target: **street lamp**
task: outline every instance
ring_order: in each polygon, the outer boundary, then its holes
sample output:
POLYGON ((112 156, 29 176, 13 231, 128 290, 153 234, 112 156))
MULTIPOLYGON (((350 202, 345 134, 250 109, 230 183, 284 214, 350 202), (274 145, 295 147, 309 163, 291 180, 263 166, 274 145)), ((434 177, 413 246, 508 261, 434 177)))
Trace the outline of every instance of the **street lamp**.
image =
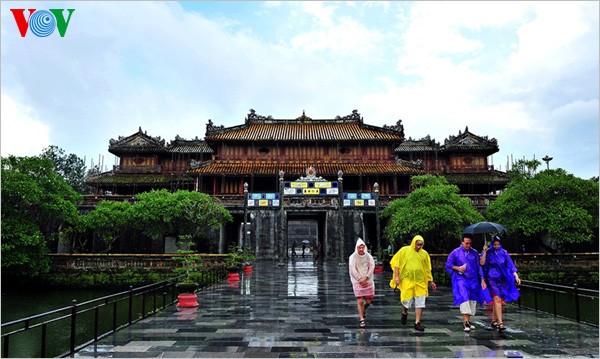
POLYGON ((242 243, 241 248, 245 248, 246 244, 247 223, 247 214, 248 194, 248 184, 246 181, 243 186, 244 190, 244 208, 243 223, 242 230, 243 228, 242 239, 242 243))
POLYGON ((547 156, 549 155, 544 155, 546 156, 541 159, 546 162, 547 166, 548 171, 549 169, 549 162, 554 158, 552 157, 547 156))
POLYGON ((374 184, 375 202, 376 225, 376 231, 377 249, 378 251, 381 247, 380 228, 379 205, 379 185, 376 181, 374 184))

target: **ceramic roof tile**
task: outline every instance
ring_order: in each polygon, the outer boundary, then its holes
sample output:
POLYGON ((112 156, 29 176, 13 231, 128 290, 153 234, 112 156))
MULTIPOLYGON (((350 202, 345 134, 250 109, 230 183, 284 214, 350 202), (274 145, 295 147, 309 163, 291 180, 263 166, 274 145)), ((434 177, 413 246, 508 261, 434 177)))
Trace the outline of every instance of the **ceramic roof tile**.
POLYGON ((373 126, 359 124, 357 123, 333 123, 329 121, 324 121, 321 123, 315 121, 307 123, 253 123, 224 130, 220 132, 209 134, 205 137, 206 141, 271 141, 275 140, 282 141, 349 141, 360 140, 399 141, 403 140, 403 136, 398 133, 373 126))
POLYGON ((176 175, 171 176, 171 174, 117 174, 110 172, 90 176, 85 182, 91 185, 98 184, 127 184, 131 183, 140 184, 168 184, 174 181, 193 182, 193 178, 186 174, 176 175))
POLYGON ((342 170, 345 174, 410 174, 424 174, 424 171, 410 166, 393 163, 354 163, 302 161, 287 163, 282 163, 267 161, 244 162, 242 161, 217 161, 192 170, 191 173, 198 174, 204 174, 243 175, 248 174, 271 175, 277 175, 281 169, 287 174, 301 175, 305 173, 306 169, 311 166, 315 168, 320 175, 337 175, 338 170, 342 170))

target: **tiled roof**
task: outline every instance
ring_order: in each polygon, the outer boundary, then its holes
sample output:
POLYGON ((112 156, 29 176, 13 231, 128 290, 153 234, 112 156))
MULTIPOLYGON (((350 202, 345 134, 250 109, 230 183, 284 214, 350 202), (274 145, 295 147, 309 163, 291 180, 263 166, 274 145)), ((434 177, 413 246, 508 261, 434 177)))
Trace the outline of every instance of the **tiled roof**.
POLYGON ((393 150, 397 153, 406 152, 430 152, 439 151, 440 147, 439 143, 436 143, 435 140, 431 140, 429 136, 427 136, 419 140, 414 140, 411 138, 405 141, 393 150))
POLYGON ((404 174, 408 175, 419 174, 426 174, 423 170, 408 166, 394 163, 359 163, 323 162, 306 161, 287 163, 283 163, 264 161, 247 162, 235 161, 217 161, 195 169, 190 172, 195 174, 218 175, 245 175, 249 174, 266 175, 277 175, 281 169, 287 174, 294 175, 300 175, 305 174, 307 167, 313 166, 320 175, 337 175, 338 170, 342 170, 344 174, 404 174))
POLYGON ((486 136, 479 136, 475 135, 468 130, 467 126, 464 133, 459 132, 458 136, 449 136, 442 147, 445 152, 475 152, 491 154, 499 151, 499 147, 495 138, 490 139, 486 136))
POLYGON ((86 179, 86 183, 91 185, 100 184, 138 184, 142 185, 151 184, 167 184, 178 181, 188 183, 194 180, 187 174, 116 174, 112 172, 107 172, 97 175, 91 176, 86 179))
POLYGON ((116 155, 124 153, 165 153, 165 141, 158 137, 153 137, 146 134, 140 127, 138 132, 132 135, 125 137, 121 136, 116 140, 110 138, 108 151, 116 155))
POLYGON ((450 183, 473 184, 507 184, 510 180, 506 174, 506 173, 494 170, 488 173, 458 174, 444 174, 450 183))
POLYGON ((356 123, 336 123, 332 121, 323 120, 315 121, 305 123, 251 123, 226 129, 221 132, 209 134, 205 137, 206 141, 273 141, 337 141, 378 140, 397 141, 399 142, 404 139, 402 135, 393 131, 373 126, 356 123))
POLYGON ((167 151, 171 153, 214 153, 213 149, 209 146, 203 141, 177 141, 167 146, 167 151))

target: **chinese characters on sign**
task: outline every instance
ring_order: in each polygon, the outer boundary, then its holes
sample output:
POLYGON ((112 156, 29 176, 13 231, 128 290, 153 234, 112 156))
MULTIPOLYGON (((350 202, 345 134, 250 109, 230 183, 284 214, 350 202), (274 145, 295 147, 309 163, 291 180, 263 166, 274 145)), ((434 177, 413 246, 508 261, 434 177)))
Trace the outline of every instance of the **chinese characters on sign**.
POLYGON ((280 204, 280 197, 278 193, 249 193, 248 198, 247 207, 278 207, 280 204))
POLYGON ((294 195, 298 196, 309 195, 315 195, 319 196, 324 195, 338 195, 339 193, 338 182, 332 181, 295 181, 293 182, 284 182, 284 195, 294 195))
POLYGON ((375 195, 372 193, 344 193, 344 197, 343 204, 344 207, 353 206, 357 207, 372 206, 376 206, 375 195))

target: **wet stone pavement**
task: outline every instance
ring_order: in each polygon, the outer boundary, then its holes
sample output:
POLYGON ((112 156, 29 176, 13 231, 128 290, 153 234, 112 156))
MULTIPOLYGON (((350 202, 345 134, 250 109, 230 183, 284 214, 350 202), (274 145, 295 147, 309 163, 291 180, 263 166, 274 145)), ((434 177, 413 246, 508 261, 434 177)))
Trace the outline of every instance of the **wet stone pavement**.
POLYGON ((450 288, 441 286, 427 300, 422 322, 426 328, 424 333, 414 330, 414 312, 410 310, 407 326, 400 323, 401 308, 398 291, 393 292, 388 285, 391 273, 376 274, 376 291, 372 306, 367 311, 367 329, 358 329, 359 320, 347 268, 335 262, 318 263, 308 258, 298 258, 296 262, 280 268, 272 262, 255 263, 252 274, 242 276, 239 282, 224 281, 198 294, 200 306, 196 308, 178 309, 174 306, 105 338, 77 353, 75 357, 165 357, 188 358, 249 357, 270 358, 274 357, 377 358, 396 358, 429 357, 448 358, 471 357, 510 357, 514 354, 530 357, 599 357, 599 328, 525 309, 512 304, 506 306, 505 323, 509 329, 501 333, 490 327, 491 312, 489 307, 478 308, 478 314, 471 319, 477 329, 469 333, 462 332, 462 318, 458 309, 453 306, 450 288))

